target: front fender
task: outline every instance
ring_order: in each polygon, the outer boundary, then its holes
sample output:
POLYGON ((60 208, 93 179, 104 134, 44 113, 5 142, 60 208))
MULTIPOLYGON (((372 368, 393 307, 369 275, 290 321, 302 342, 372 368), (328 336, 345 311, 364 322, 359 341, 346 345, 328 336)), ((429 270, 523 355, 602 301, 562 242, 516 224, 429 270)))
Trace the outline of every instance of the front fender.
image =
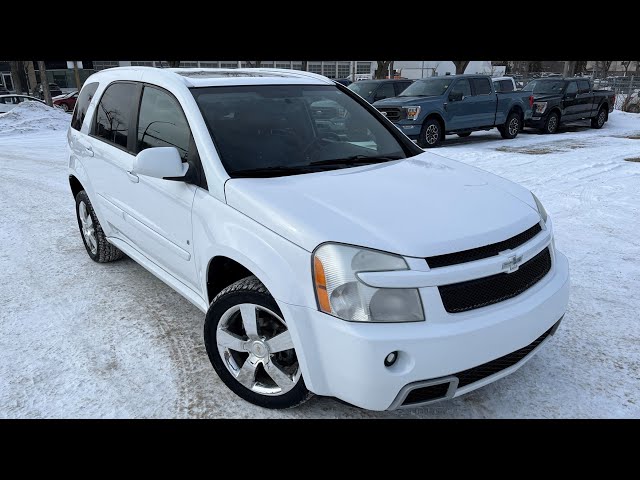
POLYGON ((214 257, 225 256, 239 263, 252 272, 262 282, 277 301, 299 306, 316 307, 315 296, 313 291, 311 267, 311 253, 292 243, 212 196, 201 188, 197 190, 193 208, 193 236, 196 255, 196 267, 205 298, 207 290, 207 273, 209 264, 214 257))

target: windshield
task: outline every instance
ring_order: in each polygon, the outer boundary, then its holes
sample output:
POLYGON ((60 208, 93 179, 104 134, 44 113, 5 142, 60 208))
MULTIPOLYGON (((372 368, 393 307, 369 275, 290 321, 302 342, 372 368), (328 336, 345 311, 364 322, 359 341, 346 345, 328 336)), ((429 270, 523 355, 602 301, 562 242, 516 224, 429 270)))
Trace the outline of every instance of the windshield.
POLYGON ((444 94, 452 82, 452 78, 431 78, 429 79, 419 80, 413 83, 408 87, 399 95, 400 97, 417 96, 439 96, 444 94))
POLYGON ((562 92, 565 86, 565 82, 561 80, 560 81, 546 80, 533 80, 526 85, 523 89, 523 91, 529 91, 535 94, 558 94, 562 92))
POLYGON ((403 158, 407 156, 401 144, 385 125, 360 104, 335 86, 313 85, 254 85, 195 88, 191 89, 215 143, 223 164, 230 176, 274 176, 340 168, 403 158))
POLYGON ((378 87, 379 83, 375 82, 359 81, 361 82, 356 82, 349 85, 348 88, 363 97, 367 97, 372 95, 373 91, 378 87))

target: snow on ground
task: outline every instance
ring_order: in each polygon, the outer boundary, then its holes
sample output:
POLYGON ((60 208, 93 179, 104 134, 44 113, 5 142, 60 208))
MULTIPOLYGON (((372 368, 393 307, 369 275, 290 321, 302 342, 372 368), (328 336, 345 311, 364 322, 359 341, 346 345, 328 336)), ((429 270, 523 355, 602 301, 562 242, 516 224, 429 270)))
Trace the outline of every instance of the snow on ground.
POLYGON ((477 133, 466 139, 451 137, 435 153, 472 164, 518 182, 535 191, 554 218, 557 246, 569 256, 573 287, 568 312, 558 332, 540 353, 513 375, 460 398, 425 408, 384 413, 363 411, 328 398, 314 398, 300 408, 286 411, 267 411, 246 403, 226 389, 210 366, 202 341, 203 315, 186 300, 129 259, 101 266, 88 258, 79 235, 67 179, 65 131, 71 116, 25 104, 0 117, 0 358, 0 417, 243 417, 299 418, 316 417, 482 417, 640 417, 640 168, 640 163, 624 161, 640 156, 640 116, 615 111, 602 131, 584 126, 569 126, 553 137, 525 132, 512 141, 502 140, 496 131, 477 133))

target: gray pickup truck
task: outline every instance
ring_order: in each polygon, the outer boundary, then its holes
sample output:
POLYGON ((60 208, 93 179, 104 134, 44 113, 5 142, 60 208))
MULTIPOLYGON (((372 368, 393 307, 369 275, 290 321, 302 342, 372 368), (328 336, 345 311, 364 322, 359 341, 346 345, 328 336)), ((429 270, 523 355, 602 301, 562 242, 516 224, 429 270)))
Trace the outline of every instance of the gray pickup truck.
POLYGON ((533 98, 530 92, 517 91, 501 93, 496 93, 490 77, 485 75, 454 75, 441 77, 432 77, 416 81, 398 96, 378 101, 373 104, 376 108, 408 136, 424 148, 437 146, 450 133, 465 137, 478 130, 488 130, 497 127, 503 138, 515 138, 527 120, 531 118, 533 98))

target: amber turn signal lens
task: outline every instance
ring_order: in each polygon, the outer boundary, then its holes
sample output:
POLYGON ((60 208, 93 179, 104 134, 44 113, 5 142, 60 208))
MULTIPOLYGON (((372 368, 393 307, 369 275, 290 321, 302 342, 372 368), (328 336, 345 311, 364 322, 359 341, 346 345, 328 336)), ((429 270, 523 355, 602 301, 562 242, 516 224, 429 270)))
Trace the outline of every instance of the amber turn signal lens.
POLYGON ((331 313, 331 306, 330 304, 326 286, 326 278, 323 266, 321 261, 316 257, 314 260, 314 280, 317 299, 319 304, 320 310, 326 313, 331 313))

